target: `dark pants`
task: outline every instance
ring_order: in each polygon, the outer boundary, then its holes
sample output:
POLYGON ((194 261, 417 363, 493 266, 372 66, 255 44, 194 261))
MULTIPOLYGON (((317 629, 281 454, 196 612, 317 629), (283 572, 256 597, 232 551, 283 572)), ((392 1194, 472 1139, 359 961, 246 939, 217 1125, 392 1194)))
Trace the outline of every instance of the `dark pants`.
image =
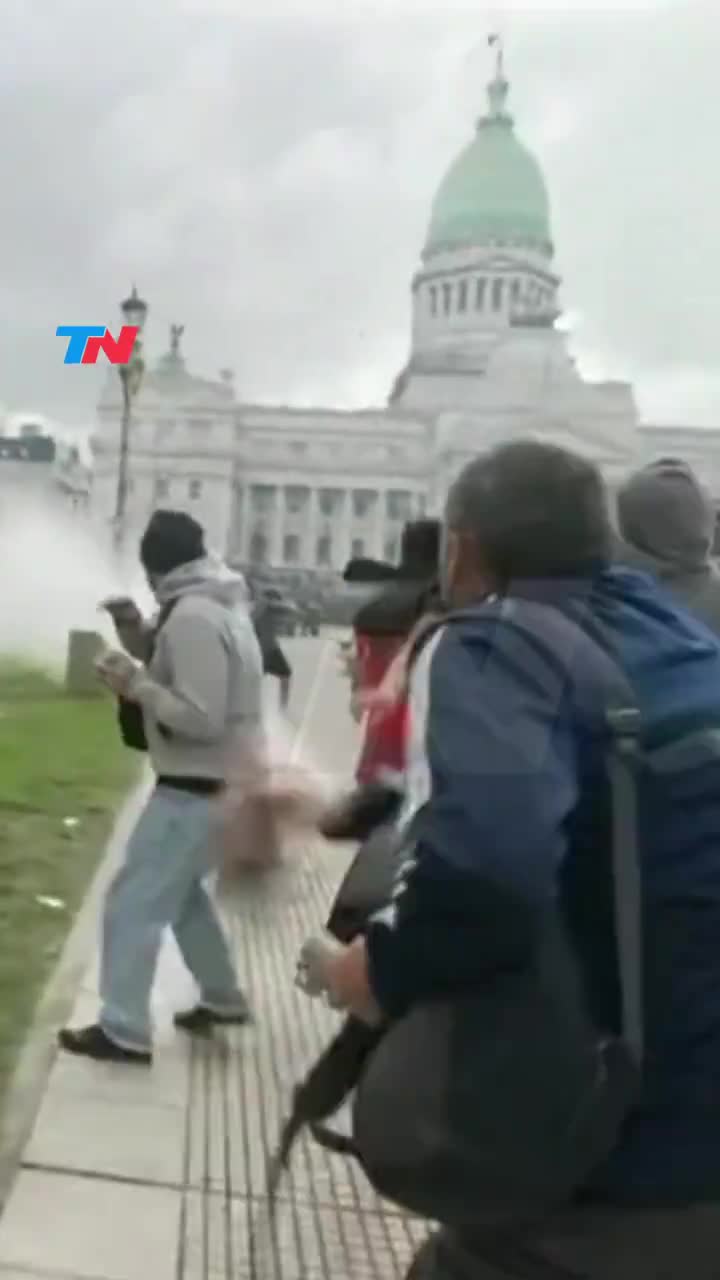
POLYGON ((720 1275, 720 1204, 706 1204, 675 1210, 627 1210, 585 1207, 567 1211, 522 1245, 515 1246, 463 1241, 442 1230, 422 1247, 406 1280, 687 1280, 717 1280, 720 1275))
POLYGON ((271 675, 282 681, 289 680, 293 674, 286 656, 278 641, 274 640, 263 649, 263 666, 265 675, 271 675))

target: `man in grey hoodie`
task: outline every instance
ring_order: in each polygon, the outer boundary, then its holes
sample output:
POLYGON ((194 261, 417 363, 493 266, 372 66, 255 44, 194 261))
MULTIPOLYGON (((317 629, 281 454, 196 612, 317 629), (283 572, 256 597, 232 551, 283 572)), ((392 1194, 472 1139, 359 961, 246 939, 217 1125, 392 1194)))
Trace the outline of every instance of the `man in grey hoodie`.
POLYGON ((108 894, 104 911, 100 982, 101 1012, 97 1023, 81 1029, 60 1031, 60 1045, 67 1051, 97 1059, 150 1064, 153 1058, 149 1001, 164 927, 171 926, 184 960, 200 987, 200 1004, 176 1017, 176 1024, 187 1031, 203 1031, 215 1024, 243 1024, 249 1017, 246 1001, 238 986, 227 943, 212 902, 203 884, 208 873, 215 797, 223 787, 228 761, 241 741, 261 731, 262 665, 258 642, 248 613, 244 580, 206 556, 202 528, 185 513, 160 511, 153 515, 141 543, 141 560, 161 610, 153 635, 136 612, 131 626, 126 615, 118 630, 126 647, 144 662, 117 651, 104 656, 98 672, 111 691, 140 708, 148 752, 156 777, 156 786, 130 838, 123 865, 108 894))
POLYGON ((720 634, 720 573, 710 558, 715 528, 715 510, 690 466, 678 459, 660 459, 634 473, 619 492, 617 505, 619 530, 623 543, 619 550, 620 558, 633 567, 644 570, 658 579, 693 613, 708 625, 715 633, 720 634))

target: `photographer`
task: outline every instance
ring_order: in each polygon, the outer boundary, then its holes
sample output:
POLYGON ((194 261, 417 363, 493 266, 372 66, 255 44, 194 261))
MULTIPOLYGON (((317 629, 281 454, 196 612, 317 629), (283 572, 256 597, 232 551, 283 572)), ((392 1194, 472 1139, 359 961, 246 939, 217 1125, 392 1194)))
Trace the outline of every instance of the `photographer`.
POLYGON ((260 729, 262 675, 259 648, 246 607, 244 581, 207 556, 202 529, 190 516, 174 511, 156 511, 141 541, 140 558, 161 610, 155 628, 147 627, 132 608, 115 609, 118 631, 126 645, 142 662, 120 652, 107 653, 98 666, 101 680, 121 699, 121 706, 134 708, 156 777, 155 788, 131 836, 123 864, 108 893, 104 908, 100 985, 102 1007, 98 1022, 81 1030, 62 1030, 59 1043, 68 1052, 93 1058, 148 1065, 153 1060, 149 1000, 164 928, 171 927, 186 964, 200 987, 200 1004, 175 1018, 178 1027, 200 1032, 215 1023, 243 1023, 249 1016, 217 914, 203 883, 209 871, 215 799, 224 787, 226 767, 239 746, 254 739, 260 729))
MULTIPOLYGON (((401 873, 390 905, 370 921, 364 937, 323 957, 320 979, 335 1005, 386 1031, 359 1084, 355 1138, 367 1173, 381 1192, 447 1225, 423 1248, 412 1271, 413 1280, 489 1280, 575 1276, 593 1280, 715 1280, 720 1250, 720 758, 715 751, 676 773, 639 775, 639 837, 643 877, 645 973, 645 1051, 641 1090, 620 1130, 623 1108, 587 1130, 586 1171, 558 1202, 541 1194, 506 1217, 504 1198, 524 1157, 555 1171, 554 1122, 576 1098, 567 1089, 582 1077, 583 1043, 604 1054, 622 1032, 613 902, 606 720, 609 693, 629 686, 638 705, 645 745, 720 727, 720 645, 643 575, 610 567, 612 540, 600 476, 580 458, 549 446, 523 441, 497 449, 467 466, 448 496, 442 594, 459 613, 440 626, 419 655, 411 675, 411 740, 401 873), (439 1166, 422 1162, 434 1143, 445 1153, 439 1166)), ((574 1125, 556 1132, 571 1143, 609 1087, 607 1071, 586 1095, 578 1094, 574 1125)))

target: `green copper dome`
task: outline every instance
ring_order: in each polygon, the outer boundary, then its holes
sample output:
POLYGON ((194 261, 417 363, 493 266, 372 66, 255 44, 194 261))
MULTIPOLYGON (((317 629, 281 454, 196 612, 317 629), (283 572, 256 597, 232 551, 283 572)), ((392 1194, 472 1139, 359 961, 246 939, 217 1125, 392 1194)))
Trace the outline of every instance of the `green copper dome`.
POLYGON ((540 166, 532 155, 516 137, 511 116, 505 110, 508 84, 500 71, 488 89, 490 111, 478 123, 476 135, 452 165, 442 182, 434 201, 424 255, 482 244, 491 240, 528 242, 548 253, 552 252, 549 200, 540 166))

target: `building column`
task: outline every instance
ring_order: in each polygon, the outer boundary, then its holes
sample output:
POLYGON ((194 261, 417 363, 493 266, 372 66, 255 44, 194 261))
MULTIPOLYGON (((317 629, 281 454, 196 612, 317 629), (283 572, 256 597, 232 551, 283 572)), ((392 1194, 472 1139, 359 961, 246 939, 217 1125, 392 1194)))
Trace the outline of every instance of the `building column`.
POLYGON ((249 492, 247 488, 235 479, 232 483, 232 508, 230 522, 230 529, 226 554, 233 556, 241 560, 246 560, 248 555, 248 535, 247 530, 249 515, 249 492))
POLYGON ((385 508, 386 506, 386 492, 383 488, 376 491, 376 504, 374 523, 374 533, 373 537, 374 547, 372 554, 373 558, 380 560, 384 559, 385 508))
POLYGON ((339 571, 342 572, 350 559, 351 539, 350 533, 352 516, 351 509, 351 494, 350 490, 345 490, 340 505, 338 516, 338 528, 339 534, 336 552, 334 558, 339 571))
POLYGON ((243 485, 243 493, 241 519, 240 534, 241 557, 245 561, 249 561, 250 549, 250 524, 252 512, 251 511, 251 485, 243 485))
POLYGON ((316 569, 317 539, 318 515, 318 496, 316 488, 310 486, 308 500, 305 533, 305 545, 302 557, 304 567, 311 569, 316 569))
POLYGON ((283 562, 283 536, 284 514, 284 495, 283 488, 277 484, 275 492, 275 497, 271 528, 270 551, 270 563, 274 566, 281 566, 283 562))

